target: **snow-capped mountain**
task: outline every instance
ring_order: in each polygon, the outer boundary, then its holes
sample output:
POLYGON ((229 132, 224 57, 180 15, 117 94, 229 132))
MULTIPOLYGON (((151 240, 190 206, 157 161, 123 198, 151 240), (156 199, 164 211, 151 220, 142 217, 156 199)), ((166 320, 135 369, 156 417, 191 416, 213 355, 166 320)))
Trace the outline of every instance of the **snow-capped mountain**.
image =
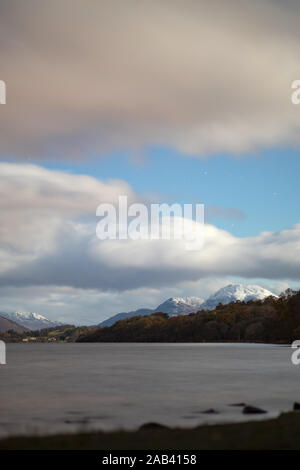
POLYGON ((261 300, 269 296, 278 297, 270 291, 260 286, 256 285, 230 284, 219 290, 213 294, 205 301, 201 298, 197 297, 173 297, 168 299, 162 303, 155 309, 150 309, 142 308, 135 311, 118 313, 99 324, 98 326, 112 326, 116 321, 140 315, 143 316, 158 312, 166 313, 170 316, 183 315, 199 311, 200 310, 213 310, 219 303, 226 304, 237 301, 261 300))
POLYGON ((194 312, 198 310, 200 306, 203 302, 203 299, 196 297, 186 297, 182 298, 178 297, 174 297, 167 300, 154 309, 150 309, 142 308, 135 311, 119 313, 111 317, 99 324, 99 326, 110 326, 117 321, 139 315, 143 316, 151 314, 157 312, 167 313, 169 316, 186 314, 194 312))
POLYGON ((155 310, 157 312, 161 312, 169 314, 170 316, 175 315, 179 315, 191 313, 197 311, 203 303, 205 301, 201 298, 197 297, 173 297, 168 299, 157 307, 155 310))
POLYGON ((60 325, 58 322, 52 321, 41 315, 37 313, 30 312, 14 312, 12 313, 0 312, 0 316, 5 318, 31 330, 37 330, 45 328, 49 328, 54 327, 60 325))
POLYGON ((257 285, 230 284, 222 288, 212 295, 203 303, 201 308, 208 310, 214 309, 219 303, 224 304, 224 305, 235 301, 241 301, 246 302, 250 300, 261 300, 269 296, 278 297, 268 290, 257 285))

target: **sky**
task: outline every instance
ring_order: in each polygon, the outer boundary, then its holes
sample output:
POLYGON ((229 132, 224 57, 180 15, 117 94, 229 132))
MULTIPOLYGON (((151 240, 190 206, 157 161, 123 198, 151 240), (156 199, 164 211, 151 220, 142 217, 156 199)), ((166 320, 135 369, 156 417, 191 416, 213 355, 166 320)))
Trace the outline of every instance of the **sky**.
POLYGON ((0 105, 0 311, 34 311, 54 320, 78 324, 95 324, 116 313, 144 307, 153 308, 170 296, 198 296, 204 298, 230 282, 258 283, 276 293, 300 284, 299 156, 300 150, 300 107, 291 103, 291 82, 300 78, 300 31, 298 25, 300 6, 297 1, 261 0, 216 0, 209 2, 169 0, 113 0, 109 2, 86 0, 39 1, 2 0, 0 7, 1 80, 5 81, 7 89, 6 105, 0 105), (156 203, 205 204, 205 243, 202 251, 191 253, 185 251, 183 240, 99 240, 96 236, 96 207, 103 202, 117 203, 119 195, 128 195, 130 202, 156 203))

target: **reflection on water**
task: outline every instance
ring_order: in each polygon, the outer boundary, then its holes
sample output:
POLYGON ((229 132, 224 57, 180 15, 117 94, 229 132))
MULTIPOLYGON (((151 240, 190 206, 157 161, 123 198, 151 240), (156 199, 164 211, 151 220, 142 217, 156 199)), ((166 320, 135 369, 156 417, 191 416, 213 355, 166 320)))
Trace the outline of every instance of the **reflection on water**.
POLYGON ((271 345, 229 344, 111 344, 7 344, 7 365, 0 367, 0 435, 65 432, 94 429, 135 428, 146 422, 153 421, 172 426, 196 426, 196 424, 267 418, 285 410, 291 409, 293 401, 300 401, 300 368, 290 363, 291 348, 271 345), (229 406, 229 404, 244 402, 269 410, 267 415, 244 416, 240 407, 229 406), (202 413, 211 408, 219 413, 202 413))

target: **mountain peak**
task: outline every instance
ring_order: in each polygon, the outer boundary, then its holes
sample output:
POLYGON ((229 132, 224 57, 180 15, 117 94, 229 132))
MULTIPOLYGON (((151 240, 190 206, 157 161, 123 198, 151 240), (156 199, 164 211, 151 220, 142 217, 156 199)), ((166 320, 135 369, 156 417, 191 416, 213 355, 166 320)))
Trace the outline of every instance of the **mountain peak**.
POLYGON ((18 311, 14 314, 17 315, 21 317, 29 319, 44 320, 49 321, 47 318, 42 315, 35 312, 26 312, 18 311))
POLYGON ((142 316, 157 312, 167 313, 170 316, 183 315, 199 311, 200 310, 213 310, 219 303, 226 304, 239 300, 240 301, 261 300, 269 296, 277 297, 276 295, 261 286, 255 285, 246 285, 239 283, 232 283, 220 289, 209 297, 205 302, 202 298, 196 297, 171 297, 162 303, 155 309, 140 309, 135 311, 118 313, 99 324, 99 326, 112 326, 116 321, 135 316, 140 315, 142 316))
POLYGON ((265 298, 270 296, 277 297, 274 293, 260 286, 256 285, 246 285, 239 283, 230 284, 220 289, 209 297, 203 304, 202 308, 210 310, 215 308, 219 303, 223 304, 227 304, 231 302, 240 301, 246 302, 250 300, 262 300, 265 298))
POLYGON ((164 302, 159 305, 154 311, 159 311, 164 313, 168 313, 170 315, 175 315, 187 313, 191 313, 200 307, 203 303, 203 299, 198 297, 171 297, 164 302))
POLYGON ((203 302, 203 298, 193 297, 171 297, 159 305, 154 309, 139 309, 135 311, 129 312, 122 312, 115 315, 111 317, 99 324, 99 326, 110 326, 119 320, 139 315, 143 316, 151 314, 157 312, 167 313, 169 316, 187 314, 199 310, 200 306, 203 302))
POLYGON ((34 312, 26 312, 19 311, 11 313, 6 313, 1 312, 0 315, 5 318, 18 324, 30 330, 37 330, 45 328, 49 328, 54 327, 60 325, 60 323, 50 320, 45 317, 44 316, 34 312))

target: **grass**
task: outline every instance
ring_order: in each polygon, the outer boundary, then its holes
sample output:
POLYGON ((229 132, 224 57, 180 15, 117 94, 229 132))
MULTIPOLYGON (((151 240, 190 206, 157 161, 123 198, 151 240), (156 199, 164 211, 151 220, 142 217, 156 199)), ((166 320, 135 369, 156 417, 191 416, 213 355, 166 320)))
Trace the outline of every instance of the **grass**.
POLYGON ((291 449, 300 450, 300 412, 294 412, 286 413, 275 419, 257 422, 202 426, 192 429, 173 429, 151 426, 131 432, 125 431, 84 433, 71 435, 62 435, 39 437, 16 437, 0 440, 0 450, 110 450, 208 450, 229 449, 238 450, 243 449, 252 450, 291 449))

